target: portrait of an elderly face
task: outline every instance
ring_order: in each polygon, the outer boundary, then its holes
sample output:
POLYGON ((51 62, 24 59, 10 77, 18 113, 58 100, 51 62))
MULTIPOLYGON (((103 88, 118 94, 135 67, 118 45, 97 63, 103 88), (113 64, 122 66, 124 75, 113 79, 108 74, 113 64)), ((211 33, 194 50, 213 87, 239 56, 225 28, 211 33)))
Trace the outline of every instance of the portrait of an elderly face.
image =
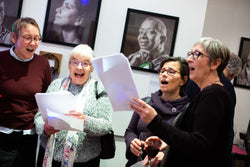
POLYGON ((137 10, 129 9, 128 11, 123 40, 121 51, 127 57, 132 68, 145 71, 156 72, 160 65, 160 62, 165 58, 173 55, 174 44, 178 23, 178 18, 174 17, 156 14, 137 10))
POLYGON ((154 54, 165 52, 165 47, 164 47, 167 40, 167 30, 165 25, 161 20, 154 17, 149 17, 151 18, 146 18, 142 23, 139 29, 138 36, 138 43, 140 47, 140 49, 151 52, 152 53, 156 53, 154 54))

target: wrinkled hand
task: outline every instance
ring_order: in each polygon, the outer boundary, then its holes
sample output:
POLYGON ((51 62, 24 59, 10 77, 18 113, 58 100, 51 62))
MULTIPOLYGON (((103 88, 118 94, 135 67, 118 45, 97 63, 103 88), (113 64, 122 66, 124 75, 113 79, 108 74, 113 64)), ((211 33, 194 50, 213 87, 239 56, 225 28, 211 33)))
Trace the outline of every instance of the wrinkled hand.
POLYGON ((86 117, 80 112, 75 111, 73 110, 74 111, 69 111, 67 115, 66 113, 65 116, 67 116, 79 119, 84 119, 84 125, 86 121, 86 117))
POLYGON ((60 131, 61 130, 57 130, 53 127, 47 124, 49 123, 47 121, 44 126, 44 130, 45 134, 50 135, 60 131))
POLYGON ((130 149, 133 154, 137 156, 139 156, 141 152, 142 148, 141 146, 145 144, 146 143, 136 138, 130 143, 130 149))
POLYGON ((137 98, 133 98, 133 100, 136 102, 130 102, 130 106, 140 117, 146 124, 149 124, 157 114, 157 113, 154 108, 153 108, 148 104, 142 100, 141 100, 137 98))
MULTIPOLYGON (((158 163, 159 165, 163 159, 164 155, 164 153, 163 152, 159 152, 155 157, 156 158, 151 159, 150 167, 158 167, 158 163)), ((144 160, 144 164, 142 165, 147 166, 149 164, 149 160, 147 155, 144 160)))

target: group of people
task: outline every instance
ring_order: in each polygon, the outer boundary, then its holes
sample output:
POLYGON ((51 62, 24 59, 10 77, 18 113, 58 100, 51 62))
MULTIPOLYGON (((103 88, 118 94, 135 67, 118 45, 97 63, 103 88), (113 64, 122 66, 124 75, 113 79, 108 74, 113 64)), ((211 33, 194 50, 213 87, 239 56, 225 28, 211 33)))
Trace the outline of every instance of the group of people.
MULTIPOLYGON (((225 45, 218 40, 211 38, 203 38, 197 43, 196 43, 188 54, 187 60, 189 73, 184 73, 185 69, 182 64, 177 62, 178 66, 173 65, 178 58, 167 58, 171 63, 162 62, 159 74, 160 90, 151 95, 151 101, 145 102, 147 98, 141 99, 134 99, 135 102, 131 102, 131 108, 135 111, 125 133, 125 139, 127 148, 126 152, 126 156, 128 160, 126 167, 137 162, 136 157, 140 156, 140 151, 145 142, 138 139, 141 132, 151 132, 153 136, 159 137, 167 146, 161 148, 161 150, 152 161, 151 166, 183 166, 232 166, 232 154, 231 156, 233 137, 233 119, 235 103, 235 94, 233 86, 228 78, 237 76, 241 70, 241 63, 237 63, 240 59, 234 56, 225 45), (186 85, 184 96, 182 91, 177 91, 179 96, 171 97, 173 86, 172 82, 177 83, 173 90, 182 90, 179 88, 186 85), (180 83, 179 81, 184 75, 187 79, 180 83), (162 112, 163 106, 168 109, 164 109, 165 113, 162 112), (183 97, 188 96, 189 102, 183 97), (170 98, 165 98, 167 94, 170 98), (162 155, 164 152, 164 159, 162 155)), ((148 164, 148 158, 145 157, 144 165, 148 164)))
MULTIPOLYGON (((100 137, 108 132, 112 127, 112 108, 102 83, 93 79, 90 74, 94 71, 91 61, 94 57, 93 51, 87 44, 80 44, 73 48, 69 57, 68 67, 71 74, 67 77, 57 79, 51 82, 51 75, 49 63, 44 57, 34 54, 41 40, 40 28, 34 19, 27 17, 18 20, 14 23, 11 39, 14 44, 10 50, 2 51, 0 57, 0 167, 34 167, 37 161, 37 166, 46 167, 50 166, 99 167, 101 150, 100 137), (62 90, 71 92, 77 99, 77 110, 67 112, 66 116, 83 120, 83 131, 58 130, 43 121, 34 96, 37 93, 56 92, 62 90), (41 142, 38 158, 36 156, 38 138, 41 142)), ((140 99, 134 98, 130 105, 134 112, 125 134, 127 166, 135 164, 148 143, 152 139, 160 139, 162 144, 159 152, 152 161, 147 156, 143 155, 145 165, 150 162, 150 166, 194 166, 219 166, 231 166, 230 146, 232 148, 232 128, 235 100, 231 98, 225 80, 228 82, 226 70, 236 75, 240 72, 227 64, 230 57, 230 51, 223 43, 216 39, 210 38, 203 38, 197 42, 187 54, 187 60, 180 57, 167 57, 161 61, 158 68, 160 89, 148 97, 140 99), (140 132, 150 132, 151 136, 145 141, 139 140, 140 132), (188 85, 197 85, 198 91, 187 92, 192 89, 188 85)))

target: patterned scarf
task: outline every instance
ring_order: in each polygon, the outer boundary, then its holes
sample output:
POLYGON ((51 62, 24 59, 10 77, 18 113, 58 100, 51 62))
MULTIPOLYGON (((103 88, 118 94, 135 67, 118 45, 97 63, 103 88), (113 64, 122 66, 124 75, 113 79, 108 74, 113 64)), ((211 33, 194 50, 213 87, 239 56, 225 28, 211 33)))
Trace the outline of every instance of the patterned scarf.
MULTIPOLYGON (((64 153, 62 158, 62 162, 61 166, 64 167, 72 167, 74 162, 75 155, 77 147, 79 135, 79 132, 77 131, 68 131, 64 148, 64 153)), ((52 165, 53 155, 55 142, 56 140, 56 133, 51 135, 47 143, 46 149, 43 162, 43 167, 51 167, 52 165)), ((85 104, 88 91, 89 88, 91 84, 95 82, 96 81, 90 78, 84 85, 82 90, 78 96, 77 101, 77 107, 76 111, 83 111, 85 104)), ((70 77, 67 77, 62 84, 61 89, 62 90, 68 90, 70 82, 70 77)))

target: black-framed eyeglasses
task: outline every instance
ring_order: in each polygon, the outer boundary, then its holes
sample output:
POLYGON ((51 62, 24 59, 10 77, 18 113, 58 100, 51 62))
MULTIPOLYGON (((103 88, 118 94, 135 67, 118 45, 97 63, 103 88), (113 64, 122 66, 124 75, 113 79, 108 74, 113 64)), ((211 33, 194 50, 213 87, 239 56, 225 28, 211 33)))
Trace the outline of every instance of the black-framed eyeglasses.
POLYGON ((82 68, 90 66, 90 64, 84 62, 82 63, 76 61, 72 61, 71 60, 70 65, 74 67, 78 67, 80 63, 81 65, 81 67, 84 67, 82 68))
POLYGON ((188 58, 190 56, 192 56, 193 59, 197 59, 202 55, 207 56, 207 55, 203 53, 198 51, 193 51, 195 52, 188 52, 187 54, 188 58))
POLYGON ((182 74, 180 72, 170 68, 168 69, 162 68, 158 68, 158 74, 161 75, 165 73, 166 72, 169 76, 173 76, 177 73, 182 74))
POLYGON ((25 43, 30 43, 32 40, 36 43, 38 43, 42 41, 42 38, 41 37, 37 37, 33 38, 29 36, 18 35, 21 37, 22 37, 25 43))

